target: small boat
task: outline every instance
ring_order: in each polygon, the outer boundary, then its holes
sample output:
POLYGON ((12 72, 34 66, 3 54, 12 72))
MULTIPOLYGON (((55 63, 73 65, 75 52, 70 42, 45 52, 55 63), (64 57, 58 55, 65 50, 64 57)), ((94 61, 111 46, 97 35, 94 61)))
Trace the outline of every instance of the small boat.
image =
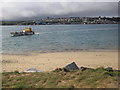
POLYGON ((31 30, 31 28, 25 28, 27 29, 20 31, 22 32, 12 32, 10 33, 12 37, 17 36, 23 36, 30 35, 34 35, 34 31, 31 30))

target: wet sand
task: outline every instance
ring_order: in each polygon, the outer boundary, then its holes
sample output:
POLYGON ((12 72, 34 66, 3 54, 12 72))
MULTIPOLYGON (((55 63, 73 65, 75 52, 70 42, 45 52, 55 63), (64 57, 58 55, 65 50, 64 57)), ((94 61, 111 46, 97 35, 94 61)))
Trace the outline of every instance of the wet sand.
POLYGON ((35 68, 42 71, 51 71, 57 68, 61 68, 68 64, 72 62, 76 62, 76 63, 79 67, 83 66, 91 68, 95 68, 103 66, 104 67, 113 67, 114 69, 118 69, 118 52, 116 51, 93 51, 95 52, 89 51, 90 52, 84 51, 79 51, 75 52, 60 52, 38 53, 30 53, 23 55, 25 54, 3 54, 2 57, 2 70, 6 72, 14 71, 17 70, 21 72, 21 71, 25 71, 27 69, 31 68, 35 68))

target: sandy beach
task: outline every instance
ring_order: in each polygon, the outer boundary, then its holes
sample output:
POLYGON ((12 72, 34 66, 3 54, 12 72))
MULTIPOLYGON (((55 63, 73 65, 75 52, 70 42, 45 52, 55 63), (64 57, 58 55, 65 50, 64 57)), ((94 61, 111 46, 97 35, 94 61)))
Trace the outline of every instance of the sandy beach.
POLYGON ((118 52, 116 51, 93 51, 95 52, 88 51, 90 52, 84 51, 78 51, 76 52, 59 52, 39 53, 35 54, 37 53, 23 54, 3 54, 2 57, 2 70, 6 72, 14 71, 17 70, 21 72, 21 71, 25 71, 27 69, 31 68, 35 68, 42 71, 51 71, 57 68, 61 68, 68 64, 72 62, 75 62, 79 67, 83 66, 93 68, 102 67, 100 66, 107 67, 113 67, 114 69, 118 69, 118 52))

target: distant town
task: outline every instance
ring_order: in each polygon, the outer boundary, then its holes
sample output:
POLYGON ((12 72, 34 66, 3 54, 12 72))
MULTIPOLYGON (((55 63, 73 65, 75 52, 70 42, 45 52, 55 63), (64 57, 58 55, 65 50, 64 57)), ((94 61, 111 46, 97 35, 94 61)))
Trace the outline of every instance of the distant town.
POLYGON ((2 21, 1 20, 0 25, 54 25, 69 24, 120 24, 120 17, 104 17, 98 16, 100 17, 63 17, 55 18, 47 17, 43 19, 32 20, 18 21, 2 21))

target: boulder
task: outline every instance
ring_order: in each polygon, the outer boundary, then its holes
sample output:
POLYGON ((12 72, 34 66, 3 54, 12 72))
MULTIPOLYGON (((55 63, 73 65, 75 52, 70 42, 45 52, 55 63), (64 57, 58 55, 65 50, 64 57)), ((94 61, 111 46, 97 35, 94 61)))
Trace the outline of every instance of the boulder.
POLYGON ((75 62, 73 62, 67 65, 63 68, 65 72, 68 72, 72 70, 79 70, 79 69, 75 62))
POLYGON ((104 69, 108 70, 106 71, 112 72, 113 72, 113 71, 112 67, 108 67, 104 69))

